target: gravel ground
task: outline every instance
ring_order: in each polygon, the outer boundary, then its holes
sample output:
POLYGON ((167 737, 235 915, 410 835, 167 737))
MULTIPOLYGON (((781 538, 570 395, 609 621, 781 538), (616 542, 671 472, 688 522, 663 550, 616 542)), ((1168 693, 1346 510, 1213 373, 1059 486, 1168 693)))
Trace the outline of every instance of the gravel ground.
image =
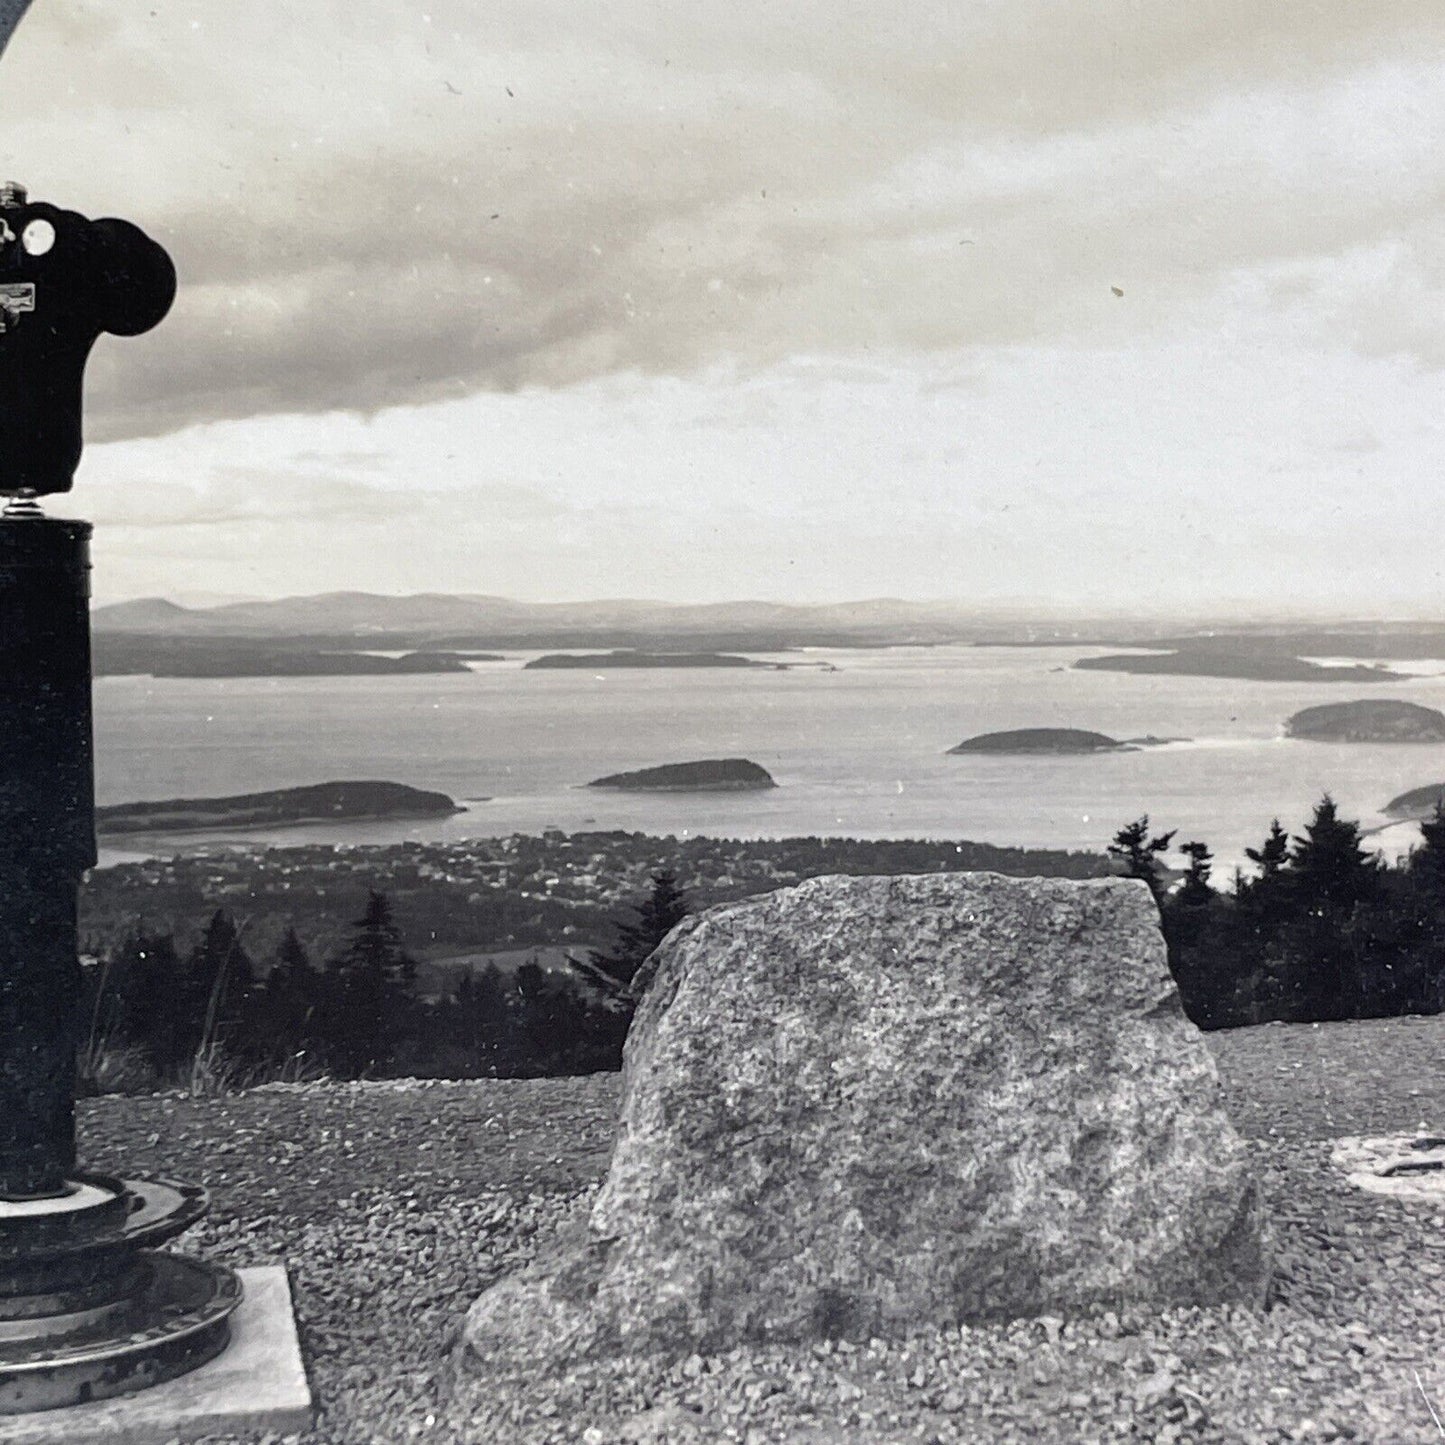
POLYGON ((757 1348, 672 1365, 628 1359, 579 1370, 560 1380, 504 1384, 473 1374, 454 1385, 445 1362, 466 1306, 488 1283, 528 1262, 589 1199, 606 1165, 617 1095, 616 1079, 291 1086, 207 1101, 174 1096, 89 1101, 81 1105, 82 1160, 93 1169, 177 1175, 209 1185, 213 1216, 189 1236, 189 1249, 240 1266, 284 1261, 292 1273, 305 1355, 322 1414, 305 1445, 429 1442, 819 1442, 1155 1441, 1159 1442, 1442 1441, 1445 1415, 1445 1208, 1356 1193, 1330 1167, 1329 1141, 1341 1135, 1445 1127, 1445 1018, 1262 1028, 1210 1036, 1238 1125, 1251 1141, 1279 1229, 1281 1269, 1274 1306, 1263 1314, 1221 1309, 930 1332, 906 1341, 791 1349, 757 1348))

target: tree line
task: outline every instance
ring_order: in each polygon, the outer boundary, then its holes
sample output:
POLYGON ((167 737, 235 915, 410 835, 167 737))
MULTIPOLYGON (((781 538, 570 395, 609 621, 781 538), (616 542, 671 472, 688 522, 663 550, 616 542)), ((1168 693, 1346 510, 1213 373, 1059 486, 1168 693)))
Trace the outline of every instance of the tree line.
POLYGON ((616 924, 614 945, 571 960, 567 972, 548 971, 532 960, 506 972, 493 965, 463 973, 451 992, 424 998, 417 988, 417 962, 406 949, 385 895, 373 890, 344 947, 318 965, 292 928, 287 930, 271 957, 258 965, 246 948, 245 929, 225 910, 214 911, 193 947, 182 953, 171 934, 135 926, 84 975, 79 1060, 83 1089, 137 1089, 162 1085, 216 1086, 279 1079, 387 1077, 519 1077, 590 1072, 618 1067, 632 1009, 627 987, 639 964, 688 909, 672 873, 654 874, 650 895, 616 924))
POLYGON ((1359 823, 1341 817, 1332 797, 1325 795, 1300 833, 1292 837, 1276 818, 1258 847, 1245 850, 1254 872, 1237 871, 1227 888, 1215 887, 1209 846, 1193 840, 1173 849, 1174 832, 1153 834, 1146 815, 1120 829, 1108 851, 1125 874, 1145 880, 1159 904, 1170 963, 1187 1015, 1202 1028, 1215 1029, 1273 1021, 1302 1022, 1445 1012, 1445 810, 1422 824, 1422 844, 1392 867, 1365 848, 1359 823), (1163 862, 1172 849, 1184 859, 1183 875, 1171 877, 1163 862))
MULTIPOLYGON (((493 966, 463 973, 449 991, 426 997, 385 895, 372 890, 344 945, 317 963, 292 928, 259 964, 247 950, 245 927, 224 910, 213 912, 193 947, 182 953, 173 934, 134 926, 86 972, 80 1023, 81 1088, 139 1088, 317 1077, 527 1077, 617 1069, 633 1007, 629 987, 640 965, 691 906, 671 870, 653 873, 649 893, 614 923, 612 945, 568 958, 566 970, 547 970, 533 960, 509 971, 493 966)), ((1365 849, 1359 824, 1343 818, 1327 795, 1298 835, 1291 837, 1276 819, 1257 848, 1245 850, 1255 870, 1217 888, 1209 846, 1151 830, 1147 815, 1121 827, 1107 850, 1119 872, 1145 881, 1159 905, 1170 964, 1188 1016, 1202 1028, 1445 1012, 1445 810, 1422 825, 1422 844, 1392 867, 1365 849), (1165 867, 1171 852, 1183 858, 1182 870, 1165 867)))

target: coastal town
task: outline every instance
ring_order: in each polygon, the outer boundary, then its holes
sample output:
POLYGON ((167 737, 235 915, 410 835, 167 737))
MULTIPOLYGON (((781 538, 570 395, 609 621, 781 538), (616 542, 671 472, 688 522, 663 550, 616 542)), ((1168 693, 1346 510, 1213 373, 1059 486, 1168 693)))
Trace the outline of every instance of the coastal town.
POLYGON ((263 959, 290 927, 320 956, 339 944, 374 890, 387 895, 407 947, 425 961, 492 951, 591 945, 605 941, 614 917, 646 892, 652 873, 669 869, 696 908, 749 896, 823 874, 911 873, 984 869, 1003 873, 1087 877, 1108 872, 1103 855, 1057 850, 1028 850, 952 840, 867 840, 813 837, 766 840, 661 837, 618 831, 578 833, 548 832, 437 843, 409 842, 380 846, 321 843, 294 847, 206 846, 171 857, 119 864, 92 872, 81 893, 81 935, 87 952, 100 955, 123 933, 138 926, 187 936, 196 934, 215 910, 222 908, 247 925, 248 949, 263 959))

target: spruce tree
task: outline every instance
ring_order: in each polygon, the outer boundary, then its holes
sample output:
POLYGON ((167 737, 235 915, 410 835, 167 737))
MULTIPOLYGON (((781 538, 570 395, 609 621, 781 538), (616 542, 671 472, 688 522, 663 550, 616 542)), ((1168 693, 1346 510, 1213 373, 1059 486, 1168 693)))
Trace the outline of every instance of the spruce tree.
POLYGON ((1246 848, 1245 856, 1259 868, 1258 882, 1266 882, 1276 877, 1280 871, 1288 865, 1290 856, 1289 836, 1277 817, 1272 820, 1269 834, 1259 849, 1246 848))
POLYGON ((648 897, 633 908, 635 919, 615 923, 616 939, 609 950, 591 950, 582 971, 597 970, 605 987, 610 982, 613 992, 624 992, 631 983, 639 968, 673 928, 689 914, 690 908, 685 892, 678 886, 675 874, 667 868, 651 874, 651 888, 648 897))
POLYGON ((463 973, 448 1006, 442 1012, 444 1027, 465 1064, 467 1076, 493 1075, 510 1068, 518 1049, 509 1006, 508 991, 497 965, 489 963, 480 970, 470 969, 463 973))
POLYGON ((1298 1020, 1333 1020, 1357 1017, 1366 1001, 1365 972, 1375 970, 1382 960, 1370 959, 1371 906, 1380 899, 1382 876, 1381 862, 1363 847, 1358 823, 1340 818, 1335 801, 1326 793, 1303 832, 1293 843, 1290 858, 1291 897, 1284 934, 1286 1016, 1298 1020))
POLYGON ((408 1031, 414 998, 416 964, 404 949, 385 894, 372 890, 362 917, 353 924, 353 937, 347 948, 328 963, 324 985, 326 1021, 324 1045, 335 1066, 350 1078, 382 1071, 394 1061, 396 1050, 408 1031))
POLYGON ((1213 863, 1212 854, 1206 843, 1193 841, 1182 845, 1180 850, 1190 861, 1183 883, 1179 891, 1178 900, 1181 905, 1192 907, 1205 906, 1213 900, 1214 894, 1209 884, 1213 863))
POLYGON ((1329 794, 1324 794, 1303 834, 1295 840, 1289 860, 1306 907, 1346 912, 1377 894, 1381 876, 1381 861, 1363 847, 1359 824, 1339 817, 1337 805, 1329 794))
POLYGON ((1168 851, 1175 831, 1149 838, 1149 819, 1147 813, 1118 831, 1105 851, 1122 864, 1125 876, 1145 881, 1157 902, 1165 892, 1161 872, 1160 855, 1168 851))
POLYGON ((307 1051, 313 1028, 313 1017, 320 1000, 320 977, 294 927, 288 927, 277 949, 273 964, 267 978, 258 1014, 259 1026, 271 1057, 279 1061, 292 1059, 307 1051))
POLYGON ((175 1076, 188 1061, 198 1034, 193 1022, 201 1007, 201 980, 188 978, 171 934, 151 934, 142 930, 137 933, 131 958, 132 975, 126 1001, 125 1036, 145 1049, 153 1068, 163 1079, 175 1076), (183 999, 189 1001, 190 1009, 179 1005, 183 999))
POLYGON ((232 1052, 248 1052, 250 1015, 254 1006, 255 976, 253 964, 241 942, 241 933, 228 912, 219 908, 212 916, 202 936, 188 956, 185 984, 178 1002, 181 1016, 178 1042, 183 1042, 188 1055, 217 1046, 232 1052))
POLYGON ((1437 799, 1432 817, 1421 821, 1422 844, 1411 853, 1408 863, 1409 872, 1445 903, 1445 799, 1437 799))
POLYGON ((1291 866, 1289 835, 1277 817, 1271 820, 1270 831, 1259 848, 1246 848, 1245 855, 1258 869, 1256 876, 1237 875, 1235 889, 1236 914, 1232 922, 1232 937, 1223 943, 1234 957, 1235 983, 1234 1009, 1238 1023, 1255 1023, 1291 1015, 1295 987, 1282 940, 1297 905, 1291 866))

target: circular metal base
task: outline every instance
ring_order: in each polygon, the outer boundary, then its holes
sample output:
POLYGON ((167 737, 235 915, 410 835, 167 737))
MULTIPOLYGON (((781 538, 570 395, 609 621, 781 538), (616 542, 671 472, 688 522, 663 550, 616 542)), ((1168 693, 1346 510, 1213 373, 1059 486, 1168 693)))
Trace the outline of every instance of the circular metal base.
POLYGON ((80 1240, 89 1240, 123 1231, 128 1216, 137 1209, 137 1197, 125 1181, 109 1176, 88 1173, 75 1175, 66 1182, 66 1192, 38 1201, 0 1200, 0 1277, 9 1263, 80 1240))
POLYGON ((134 1392, 186 1373, 218 1355, 229 1340, 229 1318, 241 1301, 242 1287, 235 1274, 222 1266, 182 1256, 141 1252, 136 1262, 144 1266, 144 1281, 122 1305, 65 1316, 34 1319, 25 1332, 12 1322, 15 1337, 0 1337, 0 1416, 46 1410, 134 1392))
POLYGON ((206 1192, 197 1186, 161 1179, 120 1180, 98 1175, 79 1175, 76 1179, 112 1195, 96 1208, 73 1212, 53 1212, 0 1221, 0 1320, 31 1313, 64 1313, 91 1305, 124 1289, 120 1282, 140 1250, 155 1247, 193 1225, 207 1212, 206 1192), (34 1298, 36 1305, 17 1306, 20 1298, 34 1298))

